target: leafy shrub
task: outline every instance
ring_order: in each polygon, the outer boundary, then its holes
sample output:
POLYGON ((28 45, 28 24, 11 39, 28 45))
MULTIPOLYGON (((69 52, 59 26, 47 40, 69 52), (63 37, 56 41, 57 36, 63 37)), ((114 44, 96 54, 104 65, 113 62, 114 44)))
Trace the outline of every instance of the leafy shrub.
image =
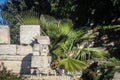
POLYGON ((23 77, 18 75, 19 74, 15 74, 10 71, 8 71, 6 67, 5 68, 4 63, 1 63, 0 68, 0 80, 24 80, 24 78, 23 77))

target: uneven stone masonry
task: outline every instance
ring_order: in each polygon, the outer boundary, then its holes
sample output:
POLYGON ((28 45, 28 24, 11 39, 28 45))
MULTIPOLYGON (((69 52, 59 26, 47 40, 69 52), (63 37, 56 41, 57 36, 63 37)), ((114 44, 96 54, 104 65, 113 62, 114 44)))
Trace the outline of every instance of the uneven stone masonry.
POLYGON ((40 26, 38 25, 24 25, 20 26, 20 45, 12 44, 10 44, 10 37, 9 28, 6 24, 6 26, 0 26, 0 65, 2 62, 6 66, 8 70, 10 70, 15 73, 28 74, 48 74, 54 72, 55 74, 55 71, 51 70, 50 65, 51 61, 51 57, 49 55, 48 57, 49 51, 49 47, 48 47, 50 43, 50 40, 48 36, 41 36, 40 33, 40 26), (35 68, 40 69, 36 72, 35 73, 34 69, 37 69, 35 68))

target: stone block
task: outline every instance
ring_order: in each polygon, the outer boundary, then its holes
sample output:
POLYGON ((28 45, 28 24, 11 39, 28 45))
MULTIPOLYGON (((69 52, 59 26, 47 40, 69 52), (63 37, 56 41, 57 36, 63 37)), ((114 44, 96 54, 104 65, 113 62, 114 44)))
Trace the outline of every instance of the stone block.
POLYGON ((51 56, 48 56, 48 63, 51 64, 51 60, 52 60, 51 56))
POLYGON ((35 51, 39 51, 40 49, 40 44, 34 44, 33 50, 35 51))
MULTIPOLYGON (((44 74, 48 74, 50 69, 50 65, 49 61, 50 57, 48 56, 32 56, 31 65, 31 67, 36 68, 37 68, 37 72, 40 73, 44 74)), ((31 70, 31 73, 34 73, 34 70, 31 70)))
POLYGON ((33 53, 33 49, 32 46, 28 45, 27 46, 21 45, 17 45, 17 54, 20 55, 28 55, 33 53))
POLYGON ((39 57, 40 53, 37 51, 35 51, 34 50, 33 55, 38 55, 39 57))
POLYGON ((43 69, 48 67, 49 66, 48 61, 48 56, 32 56, 31 67, 35 67, 42 68, 43 69))
POLYGON ((38 38, 37 36, 38 43, 43 44, 50 44, 50 40, 48 36, 39 36, 38 38))
POLYGON ((0 26, 0 44, 10 44, 10 36, 9 27, 7 26, 0 26))
POLYGON ((114 77, 116 79, 120 79, 120 72, 115 72, 114 77))
POLYGON ((16 54, 16 45, 0 45, 0 54, 7 55, 5 54, 14 55, 16 54))
POLYGON ((40 47, 40 54, 43 56, 47 56, 49 52, 49 49, 47 44, 41 44, 40 47))
POLYGON ((30 64, 32 63, 30 61, 0 61, 0 63, 1 65, 1 62, 5 64, 3 65, 8 69, 6 70, 10 70, 15 73, 30 73, 30 69, 27 67, 32 66, 30 64))
POLYGON ((37 38, 35 37, 40 36, 40 25, 23 25, 21 26, 20 27, 20 44, 32 44, 36 43, 36 40, 33 38, 37 38))
POLYGON ((25 56, 13 55, 0 55, 0 60, 3 61, 1 60, 8 61, 31 61, 31 56, 29 55, 30 56, 25 56))

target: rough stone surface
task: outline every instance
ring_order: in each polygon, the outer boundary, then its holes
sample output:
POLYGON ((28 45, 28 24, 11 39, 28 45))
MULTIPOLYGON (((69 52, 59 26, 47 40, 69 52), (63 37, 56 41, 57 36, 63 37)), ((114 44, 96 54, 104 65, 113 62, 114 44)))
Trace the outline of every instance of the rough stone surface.
POLYGON ((33 44, 37 42, 33 39, 36 38, 38 36, 40 36, 40 26, 38 25, 24 25, 20 26, 20 44, 33 44))
POLYGON ((39 51, 40 49, 40 44, 34 44, 33 50, 35 51, 39 51))
POLYGON ((39 57, 40 53, 37 51, 35 51, 34 50, 33 55, 38 55, 39 57))
POLYGON ((15 55, 16 53, 16 45, 0 45, 0 54, 7 55, 7 54, 11 55, 15 55))
POLYGON ((7 67, 7 70, 10 70, 15 73, 30 73, 30 69, 27 67, 30 66, 31 62, 29 61, 0 61, 0 63, 3 62, 5 67, 7 67))
POLYGON ((38 25, 22 25, 24 26, 20 26, 20 45, 10 45, 10 43, 9 45, 10 41, 9 37, 10 39, 9 28, 7 26, 3 27, 0 27, 0 66, 2 62, 3 64, 4 62, 4 66, 7 67, 7 70, 12 70, 12 72, 16 73, 29 74, 30 74, 30 73, 35 71, 35 68, 37 68, 39 72, 40 73, 45 74, 49 74, 51 72, 52 75, 53 73, 54 72, 50 69, 51 57, 52 56, 48 56, 49 51, 49 47, 48 45, 50 44, 50 40, 48 36, 40 36, 40 26, 38 25), (4 34, 6 35, 3 35, 4 34))
POLYGON ((43 44, 50 44, 50 40, 48 36, 39 36, 38 38, 37 36, 38 42, 38 43, 43 44))
POLYGON ((1 60, 8 61, 23 61, 21 60, 27 61, 31 61, 31 56, 25 56, 13 55, 0 55, 0 60, 3 61, 1 60))
MULTIPOLYGON (((50 59, 49 56, 32 56, 31 67, 36 67, 38 69, 39 73, 46 74, 48 74, 50 69, 50 65, 49 60, 50 59)), ((31 70, 31 74, 32 73, 35 71, 31 70)))
MULTIPOLYGON (((50 59, 49 56, 32 56, 31 67, 36 67, 38 69, 39 73, 46 74, 48 74, 50 69, 50 65, 49 60, 50 59)), ((32 69, 31 72, 33 72, 32 69)))
POLYGON ((115 72, 114 76, 112 80, 120 80, 120 72, 115 72))
POLYGON ((44 68, 48 67, 48 56, 32 56, 32 60, 31 65, 33 67, 39 67, 44 68))
POLYGON ((40 44, 40 54, 43 56, 47 56, 49 52, 49 49, 47 44, 40 44))
POLYGON ((32 46, 28 45, 27 46, 21 45, 17 45, 17 54, 20 55, 27 55, 32 54, 33 50, 32 46))
POLYGON ((10 44, 10 36, 9 27, 7 26, 0 26, 0 44, 10 44))
POLYGON ((51 60, 52 60, 51 56, 48 56, 48 63, 51 64, 51 60))

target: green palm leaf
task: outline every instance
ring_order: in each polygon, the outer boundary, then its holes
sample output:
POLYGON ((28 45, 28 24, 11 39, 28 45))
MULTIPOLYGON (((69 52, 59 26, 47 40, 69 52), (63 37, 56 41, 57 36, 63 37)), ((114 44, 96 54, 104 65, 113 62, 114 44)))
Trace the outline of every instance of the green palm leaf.
POLYGON ((107 52, 102 48, 84 48, 84 50, 90 52, 92 57, 97 58, 104 58, 104 56, 105 56, 107 52))
POLYGON ((82 61, 75 59, 70 58, 66 58, 60 61, 60 66, 63 66, 66 72, 67 71, 71 71, 69 72, 74 71, 80 71, 80 70, 84 68, 82 67, 84 67, 86 63, 83 61, 82 61))
POLYGON ((90 59, 99 58, 104 59, 104 56, 108 54, 107 53, 103 48, 86 48, 80 49, 76 48, 76 52, 74 53, 73 58, 75 58, 83 60, 89 59, 92 58, 90 59))
POLYGON ((17 16, 19 20, 20 23, 26 25, 40 25, 40 20, 39 15, 35 12, 31 10, 29 11, 21 12, 19 16, 17 16))
POLYGON ((81 39, 86 40, 87 40, 94 37, 94 35, 98 34, 97 33, 93 33, 92 31, 88 32, 87 33, 85 32, 81 38, 81 39))

